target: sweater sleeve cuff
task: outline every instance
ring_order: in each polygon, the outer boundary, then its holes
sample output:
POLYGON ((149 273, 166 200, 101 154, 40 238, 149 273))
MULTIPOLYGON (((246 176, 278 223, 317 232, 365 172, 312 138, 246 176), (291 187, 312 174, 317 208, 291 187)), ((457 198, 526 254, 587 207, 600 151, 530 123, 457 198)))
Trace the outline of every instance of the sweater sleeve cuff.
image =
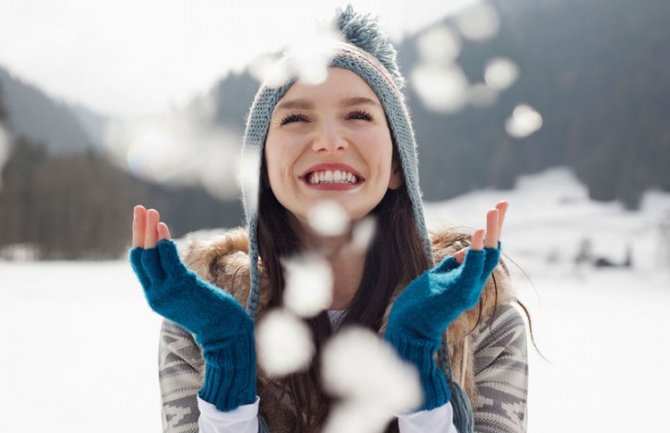
POLYGON ((241 335, 229 339, 219 344, 210 343, 203 346, 203 356, 205 360, 205 371, 203 385, 198 394, 200 398, 215 405, 219 411, 230 411, 242 405, 250 404, 255 400, 256 386, 256 362, 254 342, 251 329, 248 335, 241 335))
POLYGON ((445 375, 437 366, 435 359, 435 352, 437 351, 439 343, 420 341, 416 339, 408 338, 398 333, 387 333, 385 337, 391 344, 402 359, 413 364, 418 370, 424 395, 424 400, 420 410, 429 410, 445 404, 449 401, 451 393, 445 375))

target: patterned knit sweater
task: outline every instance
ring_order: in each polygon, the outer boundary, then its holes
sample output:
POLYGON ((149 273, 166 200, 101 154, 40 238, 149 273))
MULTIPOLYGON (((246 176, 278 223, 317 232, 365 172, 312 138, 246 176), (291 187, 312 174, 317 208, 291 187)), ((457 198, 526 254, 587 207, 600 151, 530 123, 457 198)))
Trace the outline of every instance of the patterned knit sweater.
MULTIPOLYGON (((450 358, 454 377, 465 389, 472 403, 475 419, 475 433, 520 433, 526 431, 527 363, 526 330, 522 316, 513 305, 514 299, 507 267, 503 259, 485 286, 478 306, 461 314, 448 328, 450 358)), ((189 332, 165 319, 161 328, 159 347, 159 373, 162 403, 163 429, 164 433, 193 433, 198 431, 197 391, 201 388, 204 372, 204 363, 200 349, 189 332)), ((183 259, 186 265, 201 277, 228 291, 244 306, 249 289, 248 236, 241 228, 206 242, 190 238, 183 259)), ((259 411, 273 433, 291 432, 284 401, 268 398, 272 394, 264 391, 259 411)), ((436 262, 468 245, 470 240, 469 234, 442 232, 432 235, 434 258, 436 262)), ((268 301, 267 280, 261 279, 260 315, 268 301)), ((267 381, 261 375, 259 367, 258 385, 262 389, 267 381)), ((387 309, 384 324, 390 311, 391 304, 387 309)))

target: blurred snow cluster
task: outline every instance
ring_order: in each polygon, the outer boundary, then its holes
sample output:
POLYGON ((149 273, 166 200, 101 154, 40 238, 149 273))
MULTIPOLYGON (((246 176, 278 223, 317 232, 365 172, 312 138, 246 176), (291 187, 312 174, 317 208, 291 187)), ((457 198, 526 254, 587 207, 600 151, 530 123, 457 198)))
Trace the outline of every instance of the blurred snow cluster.
MULTIPOLYGON (((485 2, 479 2, 465 8, 453 18, 454 25, 444 24, 436 25, 428 29, 418 38, 417 45, 420 61, 411 71, 411 83, 423 103, 429 110, 449 114, 458 112, 469 105, 478 108, 488 107, 498 102, 499 93, 512 86, 519 76, 519 68, 512 60, 502 57, 494 57, 486 63, 484 73, 484 82, 471 83, 457 60, 463 46, 462 39, 478 42, 495 37, 500 27, 500 21, 496 11, 491 5, 485 2)), ((509 135, 516 138, 523 138, 539 130, 542 124, 542 117, 538 112, 527 104, 520 104, 515 108, 505 124, 505 128, 509 135)))

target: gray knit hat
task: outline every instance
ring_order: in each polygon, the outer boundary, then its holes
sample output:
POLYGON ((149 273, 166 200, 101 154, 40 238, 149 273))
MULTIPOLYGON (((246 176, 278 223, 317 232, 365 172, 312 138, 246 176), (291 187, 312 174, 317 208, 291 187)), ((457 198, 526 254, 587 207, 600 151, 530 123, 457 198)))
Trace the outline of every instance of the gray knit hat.
MULTIPOLYGON (((417 152, 413 129, 403 93, 404 80, 399 70, 396 59, 396 50, 381 32, 375 19, 355 12, 350 5, 344 10, 337 10, 335 24, 345 40, 337 46, 328 66, 350 70, 358 75, 373 89, 383 106, 400 159, 405 185, 412 204, 416 226, 429 262, 433 263, 431 243, 425 223, 419 179, 417 152)), ((253 102, 247 121, 242 152, 255 158, 262 158, 263 148, 267 136, 270 120, 275 106, 297 79, 293 76, 277 87, 265 81, 260 87, 253 102)), ((247 303, 247 310, 252 318, 256 318, 260 294, 260 277, 258 268, 257 205, 259 190, 243 191, 243 199, 249 235, 250 275, 250 292, 247 303)), ((462 433, 472 431, 472 415, 467 398, 461 388, 453 382, 446 351, 444 347, 440 352, 441 365, 447 376, 450 385, 456 425, 462 433)))

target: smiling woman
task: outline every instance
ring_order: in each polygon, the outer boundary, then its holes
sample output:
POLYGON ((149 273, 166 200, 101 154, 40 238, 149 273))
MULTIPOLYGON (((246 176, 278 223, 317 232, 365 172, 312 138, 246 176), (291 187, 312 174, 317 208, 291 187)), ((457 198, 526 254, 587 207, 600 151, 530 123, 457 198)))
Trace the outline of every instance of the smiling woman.
POLYGON ((293 75, 281 86, 262 85, 250 110, 244 141, 245 150, 260 155, 259 189, 244 197, 247 226, 210 242, 191 242, 182 262, 167 227, 156 210, 136 206, 130 260, 152 309, 164 317, 160 346, 160 372, 165 432, 303 432, 338 431, 386 432, 525 432, 527 368, 524 322, 515 307, 507 269, 501 258, 500 239, 508 203, 502 200, 486 213, 486 227, 469 234, 450 232, 429 234, 424 219, 413 130, 401 89, 404 81, 396 63, 395 52, 371 19, 348 8, 338 13, 335 21, 346 42, 339 42, 321 83, 313 84, 293 75), (311 224, 312 214, 324 201, 339 208, 348 220, 343 232, 323 234, 311 224), (356 359, 361 371, 331 371, 333 347, 356 359), (322 300, 321 308, 295 309, 295 292, 322 300), (372 219, 377 229, 363 244, 357 239, 360 228, 372 219), (286 353, 296 347, 305 348, 298 360, 286 359, 286 353), (269 328, 294 329, 268 339, 269 328), (326 288, 333 295, 312 297, 310 292, 326 288), (309 269, 298 273, 292 263, 303 262, 309 269), (267 359, 282 358, 281 369, 267 359))

